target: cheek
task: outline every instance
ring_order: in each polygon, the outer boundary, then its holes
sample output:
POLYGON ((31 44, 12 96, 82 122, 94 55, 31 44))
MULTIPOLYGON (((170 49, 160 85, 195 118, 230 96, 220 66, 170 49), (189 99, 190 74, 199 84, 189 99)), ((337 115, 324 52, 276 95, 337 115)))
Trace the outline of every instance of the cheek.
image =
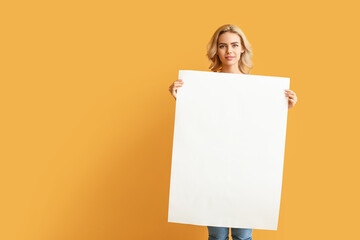
POLYGON ((221 56, 225 55, 225 50, 223 49, 218 49, 218 51, 217 51, 219 56, 221 56))
POLYGON ((242 53, 240 49, 237 54, 238 56, 239 59, 243 53, 242 53))

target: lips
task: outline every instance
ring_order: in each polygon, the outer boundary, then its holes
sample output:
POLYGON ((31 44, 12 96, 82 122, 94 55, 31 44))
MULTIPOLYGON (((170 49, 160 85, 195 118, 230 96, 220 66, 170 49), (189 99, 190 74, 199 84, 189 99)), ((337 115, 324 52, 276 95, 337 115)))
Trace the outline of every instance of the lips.
POLYGON ((234 56, 229 56, 225 57, 227 60, 231 60, 235 58, 234 56))

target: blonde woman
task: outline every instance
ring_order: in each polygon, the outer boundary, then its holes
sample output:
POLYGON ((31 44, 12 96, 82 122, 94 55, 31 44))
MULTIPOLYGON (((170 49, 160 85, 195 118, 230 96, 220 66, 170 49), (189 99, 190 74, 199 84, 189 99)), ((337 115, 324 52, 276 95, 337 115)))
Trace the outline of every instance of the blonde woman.
MULTIPOLYGON (((227 24, 218 28, 213 35, 208 45, 207 52, 207 56, 211 62, 209 69, 214 72, 232 73, 243 74, 248 74, 253 67, 252 58, 252 51, 251 46, 241 29, 235 25, 227 24)), ((209 240, 229 240, 229 228, 225 227, 218 227, 208 226, 209 240)), ((240 228, 231 228, 231 233, 233 240, 252 240, 252 229, 240 228)), ((289 98, 288 104, 288 108, 295 106, 297 99, 296 93, 286 88, 284 95, 289 98)), ((183 86, 183 81, 179 78, 169 87, 169 91, 176 100, 177 94, 177 89, 183 86)))

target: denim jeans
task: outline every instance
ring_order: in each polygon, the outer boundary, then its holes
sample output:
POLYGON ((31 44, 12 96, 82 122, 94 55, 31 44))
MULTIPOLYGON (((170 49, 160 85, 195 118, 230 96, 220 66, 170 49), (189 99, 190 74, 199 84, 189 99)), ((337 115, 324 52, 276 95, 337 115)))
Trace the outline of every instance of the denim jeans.
MULTIPOLYGON (((219 227, 207 226, 209 234, 209 236, 208 240, 229 240, 229 228, 225 227, 219 227)), ((231 235, 233 239, 234 240, 252 240, 252 229, 240 228, 231 228, 231 235)))

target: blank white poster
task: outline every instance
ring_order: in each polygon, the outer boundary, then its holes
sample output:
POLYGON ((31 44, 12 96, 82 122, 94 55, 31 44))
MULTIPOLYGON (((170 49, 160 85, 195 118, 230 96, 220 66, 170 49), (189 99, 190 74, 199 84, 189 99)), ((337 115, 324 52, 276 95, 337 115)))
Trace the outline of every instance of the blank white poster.
POLYGON ((184 81, 184 85, 178 89, 176 106, 171 171, 168 222, 208 226, 277 230, 281 194, 285 145, 288 105, 288 99, 284 93, 284 89, 289 89, 290 79, 282 77, 210 72, 186 70, 179 70, 179 78, 184 81))

